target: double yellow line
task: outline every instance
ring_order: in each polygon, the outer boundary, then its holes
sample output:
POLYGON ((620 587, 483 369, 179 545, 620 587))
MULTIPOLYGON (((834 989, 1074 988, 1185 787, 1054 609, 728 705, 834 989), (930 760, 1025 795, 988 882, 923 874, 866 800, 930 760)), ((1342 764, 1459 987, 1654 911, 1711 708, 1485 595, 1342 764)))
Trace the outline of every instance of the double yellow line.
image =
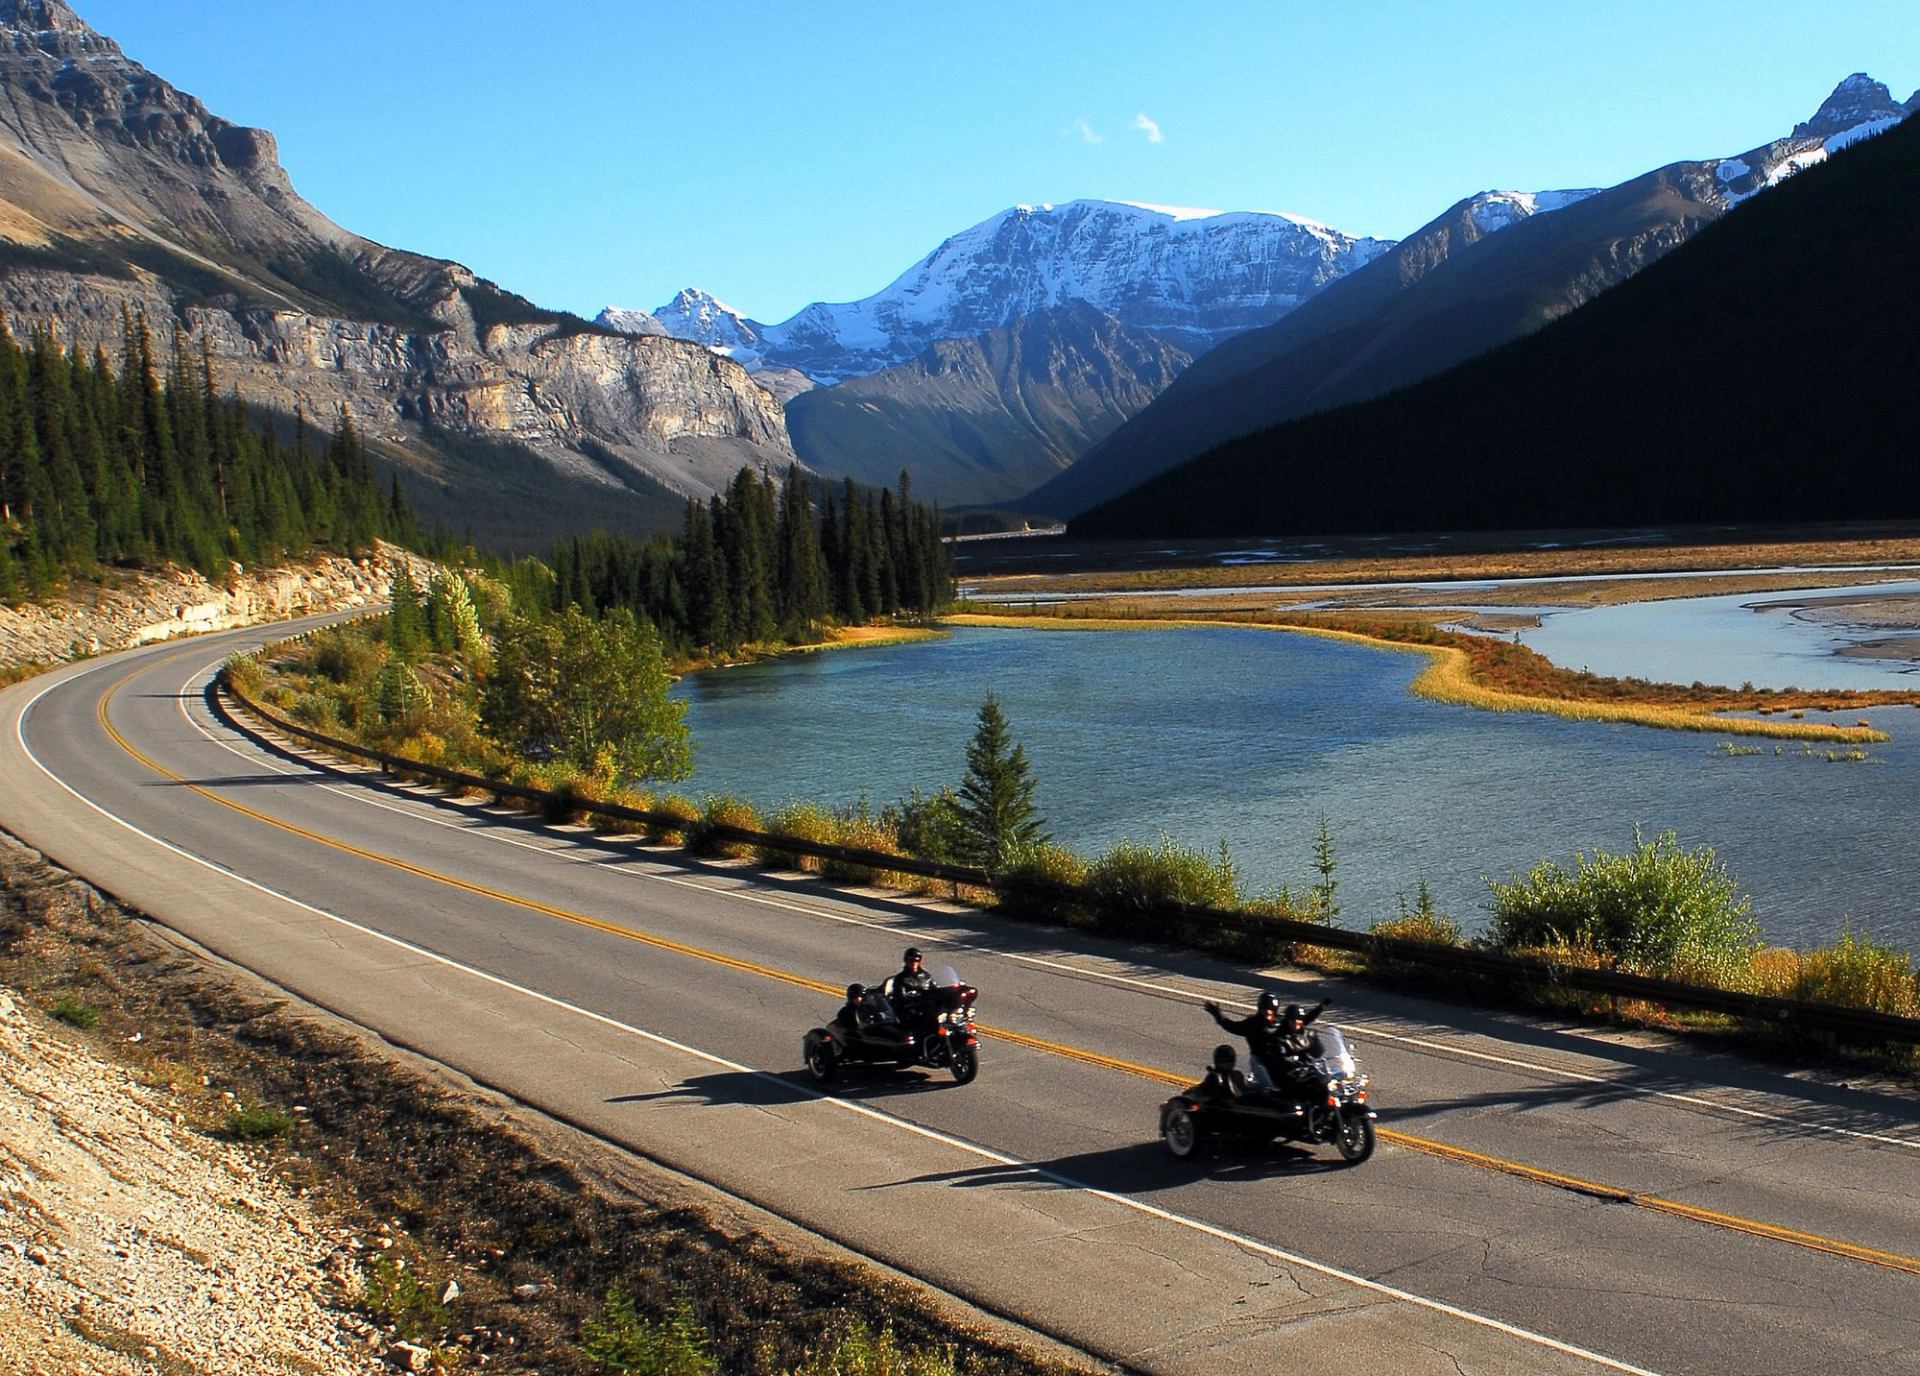
MULTIPOLYGON (((96 711, 101 728, 116 745, 148 769, 222 807, 314 843, 439 884, 658 949, 836 997, 841 988, 788 971, 631 928, 452 876, 334 838, 271 816, 190 781, 152 759, 127 741, 111 723, 108 706, 121 687, 140 671, 136 670, 116 681, 101 698, 96 711)), ((1567 1191, 1920 1276, 1920 1259, 1640 1193, 1382 1127, 1376 1134, 1381 1140, 1438 1158, 1515 1177, 1567 1191)), ((1193 1077, 982 1023, 979 1030, 996 1040, 1175 1087, 1189 1085, 1193 1077)))

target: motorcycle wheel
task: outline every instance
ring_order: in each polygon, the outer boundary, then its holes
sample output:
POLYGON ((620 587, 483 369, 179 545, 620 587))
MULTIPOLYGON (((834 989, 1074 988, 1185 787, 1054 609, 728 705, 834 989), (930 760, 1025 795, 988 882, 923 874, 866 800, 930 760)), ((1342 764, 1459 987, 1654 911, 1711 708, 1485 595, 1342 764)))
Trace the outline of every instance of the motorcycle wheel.
POLYGON ((979 1069, 979 1058, 977 1048, 969 1046, 954 1047, 949 1058, 948 1069, 957 1083, 965 1085, 977 1077, 979 1069))
POLYGON ((837 1058, 832 1042, 825 1038, 809 1039, 804 1050, 804 1057, 807 1069, 815 1082, 824 1085, 832 1083, 836 1077, 838 1069, 837 1058))
POLYGON ((1350 1112, 1342 1115, 1336 1136, 1336 1142, 1341 1155, 1350 1164, 1359 1164, 1367 1160, 1374 1151, 1376 1138, 1373 1120, 1366 1116, 1364 1112, 1350 1112))
POLYGON ((1201 1145, 1201 1132, 1191 1113, 1183 1107, 1176 1107, 1166 1116, 1162 1128, 1163 1139, 1170 1153, 1178 1159, 1189 1159, 1197 1153, 1201 1145))

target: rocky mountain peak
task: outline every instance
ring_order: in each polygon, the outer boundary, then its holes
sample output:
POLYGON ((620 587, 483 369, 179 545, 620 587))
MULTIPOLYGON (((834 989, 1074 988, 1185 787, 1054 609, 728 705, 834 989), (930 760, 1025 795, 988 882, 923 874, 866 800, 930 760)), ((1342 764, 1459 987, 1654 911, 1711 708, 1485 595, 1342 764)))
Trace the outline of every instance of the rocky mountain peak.
POLYGON ((62 0, 0 0, 0 42, 17 52, 35 50, 63 58, 93 54, 121 54, 115 41, 95 32, 62 0))
POLYGON ((1872 122, 1901 120, 1909 109, 1894 100, 1888 87, 1862 71, 1845 77, 1809 120, 1796 125, 1792 137, 1825 138, 1872 122))

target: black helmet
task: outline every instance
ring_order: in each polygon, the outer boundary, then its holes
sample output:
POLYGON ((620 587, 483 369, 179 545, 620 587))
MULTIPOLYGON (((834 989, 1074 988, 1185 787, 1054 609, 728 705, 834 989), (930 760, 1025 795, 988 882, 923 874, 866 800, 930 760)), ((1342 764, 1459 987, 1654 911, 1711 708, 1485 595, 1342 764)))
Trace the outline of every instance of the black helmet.
POLYGON ((1282 1020, 1288 1023, 1299 1022, 1304 1023, 1306 1014, 1298 1004, 1289 1004, 1282 1015, 1282 1020))
POLYGON ((903 963, 923 959, 923 952, 917 947, 908 947, 903 954, 903 963))
POLYGON ((1212 1063, 1215 1069, 1222 1071, 1232 1070, 1235 1066, 1237 1061, 1237 1054, 1234 1046, 1227 1044, 1221 1044, 1215 1048, 1212 1058, 1212 1063))
POLYGON ((857 1003, 863 998, 866 991, 863 985, 856 983, 847 985, 846 998, 849 1003, 857 1003))

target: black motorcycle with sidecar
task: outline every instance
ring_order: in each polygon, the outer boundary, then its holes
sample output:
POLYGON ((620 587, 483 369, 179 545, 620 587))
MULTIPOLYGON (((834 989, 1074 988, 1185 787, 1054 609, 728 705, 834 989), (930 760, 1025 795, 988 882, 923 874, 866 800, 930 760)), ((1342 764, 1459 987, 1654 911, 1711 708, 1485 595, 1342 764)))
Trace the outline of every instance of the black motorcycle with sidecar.
POLYGON ((1360 1164, 1374 1151, 1376 1113, 1368 1102, 1368 1076, 1360 1073, 1350 1047, 1338 1028, 1329 1026, 1318 1030, 1316 1055, 1301 1064, 1299 1076, 1277 1086, 1257 1069, 1252 1076, 1211 1076, 1165 1100, 1159 1111, 1160 1135, 1175 1158, 1190 1159, 1215 1142, 1233 1140, 1254 1144, 1288 1141, 1317 1145, 1333 1143, 1347 1163, 1360 1164))
POLYGON ((958 1084, 970 1083, 979 1073, 979 1051, 972 1013, 978 990, 962 982, 951 965, 932 970, 932 988, 920 993, 901 992, 891 977, 878 986, 849 986, 847 1002, 831 1022, 808 1031, 803 1042, 803 1060, 813 1080, 822 1085, 832 1084, 844 1070, 862 1067, 893 1070, 920 1067, 947 1070, 958 1084))

